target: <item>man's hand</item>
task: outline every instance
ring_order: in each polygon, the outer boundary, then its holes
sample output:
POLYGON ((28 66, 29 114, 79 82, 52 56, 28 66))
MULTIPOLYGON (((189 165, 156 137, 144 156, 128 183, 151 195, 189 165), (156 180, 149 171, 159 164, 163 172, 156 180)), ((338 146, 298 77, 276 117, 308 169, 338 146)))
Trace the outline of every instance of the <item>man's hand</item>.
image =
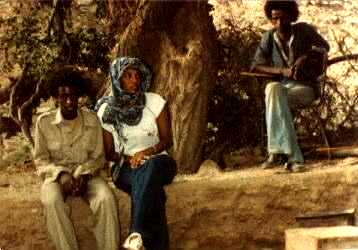
POLYGON ((86 193, 87 191, 87 185, 90 178, 90 176, 88 175, 82 175, 75 179, 74 180, 74 181, 72 193, 73 196, 80 196, 86 193))
POLYGON ((289 67, 287 68, 282 68, 281 70, 281 74, 283 77, 292 78, 293 76, 294 71, 294 67, 289 67))
POLYGON ((73 190, 74 179, 73 178, 70 174, 66 172, 61 172, 58 178, 58 183, 60 184, 64 197, 66 197, 72 194, 73 190))

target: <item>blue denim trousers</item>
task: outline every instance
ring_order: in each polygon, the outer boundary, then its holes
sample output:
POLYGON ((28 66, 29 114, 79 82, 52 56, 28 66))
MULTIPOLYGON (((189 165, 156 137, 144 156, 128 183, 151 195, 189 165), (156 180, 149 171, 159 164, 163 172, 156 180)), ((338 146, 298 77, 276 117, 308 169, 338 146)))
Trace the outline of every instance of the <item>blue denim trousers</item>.
MULTIPOLYGON (((126 163, 122 166, 114 165, 112 170, 118 174, 113 180, 114 184, 120 189, 127 193, 131 196, 131 218, 130 233, 137 232, 142 235, 144 246, 146 250, 169 250, 169 239, 165 209, 166 197, 165 191, 163 187, 171 183, 175 176, 177 171, 175 162, 169 155, 156 155, 147 160, 139 168, 133 169, 126 163)), ((113 178, 116 175, 111 174, 113 178)))
POLYGON ((283 82, 272 82, 268 83, 265 89, 265 108, 268 142, 268 154, 287 154, 289 162, 298 162, 302 163, 304 160, 303 156, 298 144, 292 116, 291 109, 297 109, 309 106, 315 99, 315 93, 313 88, 308 86, 305 84, 295 81, 288 80, 283 82))

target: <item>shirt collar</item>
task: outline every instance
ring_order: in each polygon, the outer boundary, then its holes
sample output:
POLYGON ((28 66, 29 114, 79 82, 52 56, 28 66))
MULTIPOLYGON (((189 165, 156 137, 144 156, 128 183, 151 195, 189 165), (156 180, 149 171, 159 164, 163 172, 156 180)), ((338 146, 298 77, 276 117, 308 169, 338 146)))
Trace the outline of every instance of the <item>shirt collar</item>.
MULTIPOLYGON (((57 108, 56 114, 54 120, 53 119, 52 124, 56 125, 63 124, 65 120, 60 110, 60 108, 57 108)), ((77 112, 78 114, 76 118, 75 119, 75 120, 80 118, 78 117, 82 117, 82 115, 80 111, 78 110, 77 112)))
POLYGON ((276 43, 282 57, 285 62, 288 66, 292 64, 293 62, 294 55, 293 46, 293 42, 295 38, 295 30, 293 25, 291 25, 291 34, 288 44, 289 53, 288 56, 283 48, 283 45, 278 35, 277 30, 276 31, 275 30, 273 35, 275 43, 276 43))
MULTIPOLYGON (((84 124, 84 126, 92 127, 96 127, 98 124, 98 120, 93 118, 94 117, 88 114, 88 113, 84 111, 79 108, 77 111, 78 115, 75 119, 76 121, 77 119, 84 124)), ((60 108, 57 108, 56 114, 53 121, 51 122, 54 126, 55 125, 63 124, 64 121, 66 121, 63 117, 61 113, 60 108)))

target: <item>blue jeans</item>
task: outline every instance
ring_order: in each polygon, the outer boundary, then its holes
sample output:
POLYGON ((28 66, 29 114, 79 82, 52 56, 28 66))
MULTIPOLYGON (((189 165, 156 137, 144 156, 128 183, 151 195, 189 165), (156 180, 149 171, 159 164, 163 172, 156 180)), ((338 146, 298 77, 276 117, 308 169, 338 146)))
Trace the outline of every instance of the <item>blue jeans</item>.
POLYGON ((292 116, 290 109, 297 109, 309 106, 315 99, 315 93, 313 88, 296 81, 287 81, 283 82, 272 82, 268 83, 265 90, 266 122, 268 141, 268 154, 286 154, 289 158, 289 162, 304 162, 303 156, 298 144, 292 116))
POLYGON ((115 185, 120 189, 127 193, 131 196, 131 218, 130 233, 135 232, 141 233, 146 250, 165 250, 169 249, 169 239, 165 209, 166 196, 163 186, 171 183, 177 171, 175 161, 167 155, 157 155, 145 161, 143 165, 136 169, 131 169, 129 165, 125 164, 119 169, 117 164, 112 167, 119 172, 118 178, 113 179, 115 185))

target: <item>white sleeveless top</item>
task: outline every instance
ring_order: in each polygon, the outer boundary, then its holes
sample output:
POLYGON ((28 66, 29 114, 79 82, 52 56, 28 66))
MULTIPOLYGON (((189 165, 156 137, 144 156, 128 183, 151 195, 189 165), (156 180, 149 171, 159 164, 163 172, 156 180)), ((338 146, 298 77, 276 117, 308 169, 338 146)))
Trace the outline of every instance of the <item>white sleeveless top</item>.
POLYGON ((120 137, 112 124, 103 123, 102 118, 105 109, 108 104, 106 103, 102 104, 97 113, 97 114, 100 119, 103 128, 112 134, 114 140, 115 150, 117 153, 121 152, 121 147, 124 147, 124 154, 126 155, 133 156, 137 152, 141 151, 149 147, 153 146, 159 142, 159 133, 157 125, 156 120, 162 111, 165 105, 166 101, 159 95, 155 93, 149 92, 145 92, 146 103, 143 112, 142 118, 140 122, 136 125, 132 126, 123 123, 123 128, 122 133, 123 137, 120 137))

